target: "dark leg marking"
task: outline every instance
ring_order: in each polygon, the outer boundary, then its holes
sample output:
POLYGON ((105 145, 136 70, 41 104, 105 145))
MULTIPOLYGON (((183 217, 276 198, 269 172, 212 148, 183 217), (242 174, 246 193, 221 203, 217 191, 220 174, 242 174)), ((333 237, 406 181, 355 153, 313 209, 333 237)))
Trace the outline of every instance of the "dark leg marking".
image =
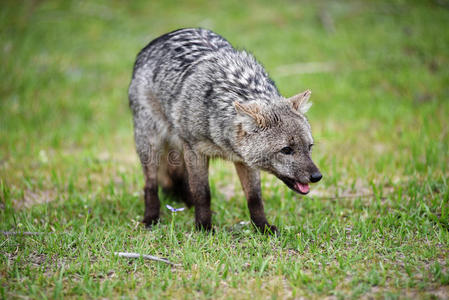
POLYGON ((262 197, 261 192, 260 175, 260 171, 252 168, 243 163, 236 162, 235 167, 237 172, 244 192, 246 197, 251 219, 256 228, 263 233, 278 234, 278 230, 275 225, 270 225, 267 220, 265 215, 262 197))

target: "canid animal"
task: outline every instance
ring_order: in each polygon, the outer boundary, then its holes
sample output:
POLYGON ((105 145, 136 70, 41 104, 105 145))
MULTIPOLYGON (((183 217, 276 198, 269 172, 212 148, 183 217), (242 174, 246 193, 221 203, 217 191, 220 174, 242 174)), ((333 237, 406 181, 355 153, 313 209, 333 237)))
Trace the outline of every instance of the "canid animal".
POLYGON ((265 215, 261 192, 260 169, 276 176, 295 192, 305 194, 309 193, 309 183, 318 181, 323 177, 311 158, 311 150, 313 143, 310 126, 305 115, 311 104, 308 100, 311 94, 308 90, 289 98, 281 96, 274 82, 251 54, 234 49, 229 42, 219 35, 209 30, 188 28, 174 31, 161 36, 150 42, 137 56, 129 89, 129 104, 133 113, 135 144, 143 168, 145 179, 144 195, 145 205, 144 223, 148 226, 158 221, 160 206, 158 195, 158 186, 180 195, 188 205, 194 204, 196 226, 201 229, 211 230, 211 199, 208 178, 209 158, 219 157, 233 162, 245 193, 252 222, 262 232, 277 232, 276 227, 268 223, 265 215))

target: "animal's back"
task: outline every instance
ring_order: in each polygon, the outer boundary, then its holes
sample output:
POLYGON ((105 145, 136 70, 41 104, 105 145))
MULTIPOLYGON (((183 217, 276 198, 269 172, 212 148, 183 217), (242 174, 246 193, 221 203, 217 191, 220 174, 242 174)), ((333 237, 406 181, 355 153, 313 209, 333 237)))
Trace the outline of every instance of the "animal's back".
POLYGON ((155 39, 138 53, 134 67, 133 78, 143 77, 147 82, 151 83, 154 90, 161 89, 163 90, 168 89, 170 94, 174 94, 182 83, 181 79, 186 79, 192 72, 192 67, 202 61, 211 60, 219 49, 226 48, 231 52, 232 46, 224 38, 208 30, 188 28, 186 29, 180 29, 163 35, 155 39))
MULTIPOLYGON (((140 89, 140 93, 146 93, 151 95, 148 100, 154 111, 162 115, 156 118, 168 129, 163 132, 194 142, 203 141, 209 144, 213 144, 224 152, 233 152, 232 146, 234 133, 233 120, 236 114, 233 105, 234 101, 246 102, 251 100, 264 101, 272 101, 279 98, 279 92, 261 65, 248 52, 235 50, 229 42, 219 35, 211 31, 203 29, 181 29, 162 36, 152 41, 138 54, 134 68, 133 79, 136 90, 140 89)), ((136 106, 130 95, 131 107, 136 106)), ((130 94, 132 93, 133 82, 130 89, 130 94)), ((147 105, 141 103, 137 106, 147 105)))

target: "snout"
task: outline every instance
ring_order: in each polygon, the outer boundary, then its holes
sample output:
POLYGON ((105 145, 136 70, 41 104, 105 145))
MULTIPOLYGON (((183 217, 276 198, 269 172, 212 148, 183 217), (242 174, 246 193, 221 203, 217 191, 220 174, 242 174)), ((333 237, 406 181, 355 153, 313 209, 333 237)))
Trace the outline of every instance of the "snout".
POLYGON ((315 172, 310 175, 310 181, 314 183, 320 181, 322 177, 322 174, 318 171, 319 172, 315 172))
POLYGON ((311 164, 305 167, 298 166, 296 176, 287 176, 280 174, 276 172, 271 172, 276 176, 284 182, 289 188, 298 193, 304 195, 308 194, 310 190, 309 183, 315 183, 321 180, 323 176, 317 166, 311 162, 311 164))

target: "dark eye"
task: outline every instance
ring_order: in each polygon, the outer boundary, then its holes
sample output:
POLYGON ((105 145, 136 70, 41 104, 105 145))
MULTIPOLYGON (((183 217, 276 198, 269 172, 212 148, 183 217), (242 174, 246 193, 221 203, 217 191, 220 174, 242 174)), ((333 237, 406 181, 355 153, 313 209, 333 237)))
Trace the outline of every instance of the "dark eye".
POLYGON ((287 154, 288 155, 293 153, 293 149, 290 147, 285 147, 281 149, 281 151, 283 154, 287 154))
POLYGON ((312 150, 312 146, 315 144, 310 144, 308 148, 309 148, 309 152, 310 151, 312 150))

